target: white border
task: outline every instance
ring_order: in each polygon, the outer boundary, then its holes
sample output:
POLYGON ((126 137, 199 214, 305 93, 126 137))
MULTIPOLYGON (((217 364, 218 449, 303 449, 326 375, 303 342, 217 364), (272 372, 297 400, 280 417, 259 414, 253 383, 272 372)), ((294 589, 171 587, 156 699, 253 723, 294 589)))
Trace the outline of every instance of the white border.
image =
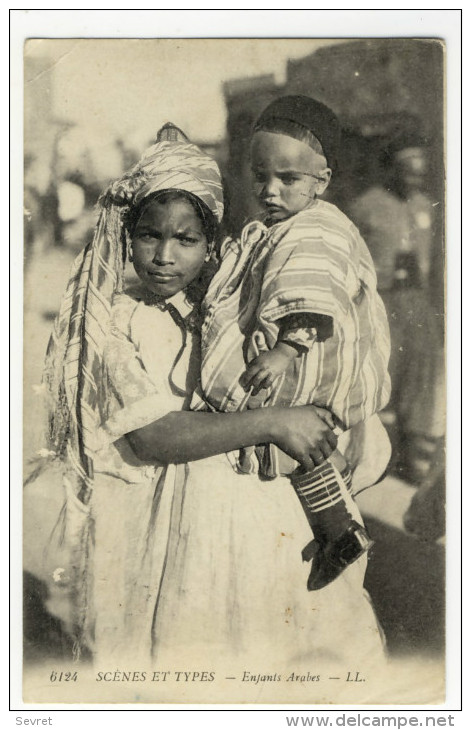
MULTIPOLYGON (((11 424, 12 458, 12 617, 20 616, 21 526, 20 464, 21 422, 20 418, 22 345, 20 336, 22 317, 22 253, 18 243, 21 239, 22 161, 22 44, 26 37, 155 37, 154 27, 162 37, 306 37, 306 28, 313 28, 312 37, 441 37, 447 42, 448 144, 447 232, 448 236, 448 357, 449 377, 448 410, 449 434, 448 451, 449 517, 448 542, 448 632, 449 658, 447 670, 448 692, 445 706, 426 708, 443 716, 459 707, 460 672, 459 667, 460 639, 458 628, 460 622, 459 601, 459 500, 451 493, 460 483, 459 458, 460 393, 457 385, 459 381, 460 305, 460 144, 460 10, 349 9, 345 10, 136 10, 58 10, 13 10, 11 17, 11 156, 12 244, 11 248, 12 292, 11 308, 12 326, 12 409, 15 414, 11 424)), ((186 721, 210 726, 240 724, 286 727, 285 714, 322 714, 323 706, 294 707, 287 713, 278 706, 273 706, 273 712, 263 711, 260 706, 252 712, 228 713, 229 705, 221 711, 194 706, 198 712, 188 714, 192 706, 185 706, 186 716, 175 707, 168 711, 160 710, 158 715, 134 708, 123 715, 106 713, 108 721, 128 723, 138 719, 141 725, 150 727, 163 721, 168 728, 186 721)), ((55 712, 51 707, 23 705, 21 699, 21 667, 19 659, 12 664, 12 705, 14 716, 33 717, 52 717, 55 725, 66 723, 69 728, 79 723, 100 721, 97 705, 61 706, 69 712, 55 712), (96 711, 85 714, 72 712, 89 708, 96 711)), ((15 618, 12 637, 12 655, 19 656, 21 644, 21 624, 15 618)), ((408 709, 420 716, 420 706, 377 706, 381 713, 392 708, 398 714, 406 715, 408 709)), ((471 717, 468 707, 465 675, 464 696, 465 714, 455 713, 455 727, 467 727, 460 722, 471 717)), ((7 706, 6 696, 1 705, 2 715, 7 706)), ((362 711, 373 714, 375 707, 370 706, 362 711)), ((112 709, 126 709, 130 706, 116 705, 112 709)), ((361 708, 351 707, 353 713, 362 712, 361 708)))

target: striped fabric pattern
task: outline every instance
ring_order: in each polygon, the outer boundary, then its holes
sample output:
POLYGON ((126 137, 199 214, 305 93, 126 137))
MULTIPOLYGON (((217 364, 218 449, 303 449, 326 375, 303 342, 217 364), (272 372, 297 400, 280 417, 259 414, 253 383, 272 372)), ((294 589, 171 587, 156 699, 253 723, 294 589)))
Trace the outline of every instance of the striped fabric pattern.
POLYGON ((193 144, 183 142, 161 141, 147 149, 135 167, 110 187, 108 193, 117 204, 125 202, 138 205, 143 199, 156 192, 164 190, 182 190, 194 195, 205 203, 219 223, 224 213, 222 183, 218 165, 213 159, 193 144))
POLYGON ((99 202, 101 210, 93 240, 76 259, 47 350, 44 378, 49 398, 50 420, 50 447, 62 460, 67 460, 78 476, 82 485, 79 497, 87 503, 93 487, 93 454, 95 450, 99 418, 98 400, 103 397, 103 350, 110 325, 111 307, 114 295, 122 290, 126 245, 125 221, 130 209, 155 192, 170 189, 184 190, 198 197, 212 212, 217 220, 221 220, 223 212, 223 196, 221 178, 216 161, 185 140, 170 141, 173 125, 165 125, 166 137, 158 136, 159 142, 149 148, 135 166, 106 190, 99 202))
POLYGON ((390 393, 390 382, 387 369, 390 349, 389 330, 384 306, 377 292, 374 265, 366 245, 354 225, 332 204, 317 199, 312 207, 268 229, 260 222, 253 222, 243 230, 240 242, 229 241, 223 246, 221 267, 211 283, 205 302, 205 316, 202 331, 202 401, 194 407, 226 411, 278 405, 289 406, 312 404, 328 408, 346 429, 364 420, 387 405, 390 393), (277 340, 280 318, 297 312, 323 314, 333 319, 333 336, 313 344, 309 351, 297 357, 269 391, 264 391, 256 398, 248 397, 238 382, 248 363, 262 351, 273 348, 277 340))
MULTIPOLYGON (((292 475, 291 480, 300 499, 310 513, 321 512, 336 504, 343 502, 344 500, 338 480, 337 473, 328 460, 308 474, 303 474, 298 476, 292 475)), ((346 488, 350 493, 352 484, 352 475, 350 470, 347 469, 339 475, 343 480, 346 488)))
POLYGON ((98 420, 98 390, 102 372, 102 355, 110 317, 112 298, 122 285, 123 259, 124 247, 118 212, 105 208, 100 215, 93 242, 84 249, 75 260, 67 287, 47 350, 44 377, 49 393, 51 404, 50 435, 52 448, 62 457, 66 457, 82 482, 82 497, 90 493, 93 477, 92 455, 98 420))

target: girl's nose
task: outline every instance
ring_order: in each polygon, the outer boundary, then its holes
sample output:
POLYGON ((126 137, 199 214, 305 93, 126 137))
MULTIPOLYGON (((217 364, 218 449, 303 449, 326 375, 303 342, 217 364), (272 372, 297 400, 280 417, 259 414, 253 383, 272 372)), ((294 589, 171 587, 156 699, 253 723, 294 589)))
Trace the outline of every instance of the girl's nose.
POLYGON ((160 241, 157 245, 153 261, 156 263, 161 265, 174 263, 175 258, 174 255, 174 248, 171 238, 160 241))

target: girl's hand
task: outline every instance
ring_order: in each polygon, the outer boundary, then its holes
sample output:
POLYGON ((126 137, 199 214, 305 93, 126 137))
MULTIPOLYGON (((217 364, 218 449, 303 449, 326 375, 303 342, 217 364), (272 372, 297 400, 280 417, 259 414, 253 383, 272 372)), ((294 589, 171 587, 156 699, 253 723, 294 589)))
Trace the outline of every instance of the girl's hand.
POLYGON ((293 347, 286 343, 278 342, 272 350, 263 352, 251 361, 246 370, 240 379, 240 384, 247 393, 252 389, 251 395, 255 396, 263 389, 267 389, 272 386, 277 378, 286 371, 291 361, 298 356, 298 351, 293 347))
POLYGON ((337 425, 331 412, 324 408, 317 406, 310 406, 314 408, 318 416, 333 430, 337 427, 337 425))
POLYGON ((309 471, 323 463, 337 447, 337 437, 333 431, 334 423, 330 411, 313 406, 300 406, 302 407, 266 409, 273 414, 273 443, 298 462, 305 471, 309 471))

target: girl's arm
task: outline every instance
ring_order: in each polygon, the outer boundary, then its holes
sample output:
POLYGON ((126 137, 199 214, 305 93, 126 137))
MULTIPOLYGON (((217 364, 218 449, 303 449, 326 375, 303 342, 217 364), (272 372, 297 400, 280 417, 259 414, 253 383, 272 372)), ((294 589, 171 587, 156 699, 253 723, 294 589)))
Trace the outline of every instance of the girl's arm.
POLYGON ((185 463, 260 443, 273 443, 299 462, 305 470, 310 470, 324 461, 336 447, 337 438, 323 417, 323 410, 310 406, 289 408, 265 408, 237 413, 172 412, 151 424, 127 434, 127 438, 137 457, 144 461, 166 463, 185 463))

